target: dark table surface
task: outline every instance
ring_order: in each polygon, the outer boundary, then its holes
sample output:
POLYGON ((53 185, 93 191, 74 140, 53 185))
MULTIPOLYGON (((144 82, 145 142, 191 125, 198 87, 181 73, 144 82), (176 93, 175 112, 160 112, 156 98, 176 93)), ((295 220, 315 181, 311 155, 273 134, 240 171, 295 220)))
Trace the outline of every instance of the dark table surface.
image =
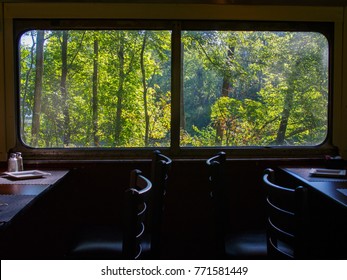
POLYGON ((347 176, 333 177, 320 177, 312 176, 310 173, 311 168, 301 167, 299 168, 285 167, 280 169, 284 170, 283 171, 300 181, 307 186, 319 192, 330 199, 342 206, 347 208, 347 176))
POLYGON ((69 171, 65 170, 47 170, 52 175, 48 176, 44 176, 41 178, 18 180, 12 178, 2 177, 0 179, 0 225, 4 225, 12 220, 18 214, 26 209, 30 208, 30 205, 39 197, 40 197, 51 188, 53 187, 68 174, 69 171))

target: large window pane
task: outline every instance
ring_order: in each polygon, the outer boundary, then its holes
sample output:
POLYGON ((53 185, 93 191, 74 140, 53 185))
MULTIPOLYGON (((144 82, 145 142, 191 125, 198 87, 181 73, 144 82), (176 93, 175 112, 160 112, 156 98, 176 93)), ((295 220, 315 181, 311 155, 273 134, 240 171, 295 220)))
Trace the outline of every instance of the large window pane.
POLYGON ((327 136, 328 124, 328 82, 329 48, 327 38, 320 33, 310 32, 235 31, 182 31, 183 59, 183 88, 184 108, 181 112, 181 116, 184 120, 181 129, 181 146, 275 146, 309 146, 321 144, 327 136))
POLYGON ((133 30, 31 30, 22 35, 19 42, 20 56, 19 62, 20 88, 20 133, 22 141, 28 146, 44 148, 59 147, 161 147, 168 146, 170 142, 171 88, 171 31, 133 30))

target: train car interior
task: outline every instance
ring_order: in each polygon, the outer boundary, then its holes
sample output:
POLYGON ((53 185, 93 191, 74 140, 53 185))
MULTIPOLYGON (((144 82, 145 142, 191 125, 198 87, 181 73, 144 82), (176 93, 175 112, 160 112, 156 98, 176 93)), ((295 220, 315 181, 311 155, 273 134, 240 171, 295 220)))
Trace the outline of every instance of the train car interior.
POLYGON ((278 259, 347 259, 347 79, 347 0, 227 0, 153 1, 141 0, 66 0, 62 1, 0 0, 0 259, 38 260, 105 259, 211 260, 224 259, 269 260, 278 259))

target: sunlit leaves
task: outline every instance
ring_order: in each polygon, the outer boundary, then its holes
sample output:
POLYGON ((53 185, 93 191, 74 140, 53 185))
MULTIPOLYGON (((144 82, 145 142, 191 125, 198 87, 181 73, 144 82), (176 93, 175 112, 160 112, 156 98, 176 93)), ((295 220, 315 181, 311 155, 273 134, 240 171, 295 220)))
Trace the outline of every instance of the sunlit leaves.
MULTIPOLYGON (((144 147, 144 125, 143 102, 140 63, 140 50, 144 31, 88 31, 72 30, 68 31, 68 66, 66 86, 68 97, 64 104, 60 91, 60 87, 62 68, 62 31, 56 31, 46 31, 44 55, 45 63, 43 82, 42 99, 43 105, 40 128, 42 132, 40 136, 39 147, 63 147, 64 121, 63 106, 67 105, 70 118, 69 128, 71 135, 69 147, 90 147, 94 145, 92 137, 92 86, 93 64, 95 57, 93 46, 94 41, 97 37, 99 44, 98 69, 98 129, 96 133, 102 147, 115 147, 115 126, 118 101, 122 98, 120 119, 121 125, 121 134, 117 145, 124 147, 144 147)), ((144 55, 149 93, 149 103, 151 122, 151 145, 162 146, 167 146, 169 142, 170 120, 170 75, 170 56, 170 31, 148 31, 150 35, 144 55)), ((34 75, 30 71, 30 65, 33 64, 30 54, 31 48, 35 49, 35 41, 31 39, 31 32, 22 35, 21 52, 21 97, 23 101, 23 120, 30 119, 32 114, 32 102, 35 85, 34 75)), ((23 128, 22 137, 25 142, 30 144, 30 122, 23 122, 23 128)))
POLYGON ((324 141, 327 132, 328 88, 328 44, 326 39, 322 34, 313 32, 295 32, 223 31, 199 32, 185 32, 184 43, 184 69, 189 69, 184 72, 184 88, 186 124, 185 131, 195 135, 189 139, 205 139, 201 141, 188 140, 187 133, 184 134, 182 145, 190 145, 194 142, 198 146, 213 146, 217 145, 228 146, 298 145, 315 145, 324 141), (199 118, 205 120, 206 114, 210 115, 210 122, 202 127, 198 126, 201 122, 194 120, 191 116, 200 115, 201 108, 205 108, 205 114, 199 118), (193 73, 199 73, 203 78, 199 85, 198 80, 193 73), (227 95, 222 86, 225 82, 229 83, 227 95), (202 105, 201 99, 210 101, 209 105, 202 105), (195 88, 189 86, 195 81, 195 88), (204 85, 208 83, 211 90, 204 85), (190 61, 191 56, 195 59, 190 61), (210 139, 206 140, 209 134, 210 139))
MULTIPOLYGON (((182 61, 182 85, 175 86, 182 89, 180 142, 180 146, 228 146, 315 145, 323 142, 326 136, 328 120, 329 50, 328 42, 322 34, 313 32, 227 31, 181 31, 182 61)), ((38 147, 64 147, 63 134, 67 129, 72 133, 67 147, 95 147, 94 135, 98 136, 100 147, 154 147, 169 146, 171 142, 171 77, 171 31, 161 30, 68 30, 67 62, 68 66, 66 86, 67 98, 63 100, 61 92, 62 64, 62 30, 45 30, 44 67, 42 94, 42 106, 38 147), (93 46, 96 38, 98 42, 97 104, 93 100, 93 66, 96 56, 93 46), (69 120, 68 129, 63 121, 68 107, 69 120), (93 115, 93 106, 97 105, 97 115, 93 115), (97 126, 92 125, 97 118, 97 126)), ((21 136, 24 142, 30 144, 35 84, 35 30, 23 34, 20 46, 20 101, 21 136)))

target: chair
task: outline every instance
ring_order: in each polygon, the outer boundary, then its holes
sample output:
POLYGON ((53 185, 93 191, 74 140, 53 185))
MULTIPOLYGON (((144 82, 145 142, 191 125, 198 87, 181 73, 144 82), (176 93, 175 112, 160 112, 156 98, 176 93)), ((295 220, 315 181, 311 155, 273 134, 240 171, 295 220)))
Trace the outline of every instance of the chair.
POLYGON ((275 184, 275 172, 271 169, 266 169, 264 173, 263 180, 267 195, 266 201, 268 213, 267 226, 267 245, 269 258, 274 259, 306 259, 307 253, 305 242, 305 228, 307 208, 307 189, 301 186, 294 188, 289 188, 275 184))
POLYGON ((140 259, 143 252, 142 243, 144 238, 147 225, 148 208, 149 200, 151 196, 152 182, 142 175, 140 170, 135 170, 131 171, 130 180, 130 187, 124 192, 124 219, 122 228, 118 228, 114 226, 95 226, 89 227, 82 231, 74 245, 68 254, 68 258, 73 259, 140 259))
POLYGON ((206 163, 208 167, 210 187, 211 191, 210 195, 212 200, 213 206, 214 217, 216 237, 216 241, 217 257, 225 259, 267 259, 266 233, 265 230, 253 231, 234 233, 229 232, 228 225, 232 221, 229 217, 228 204, 227 197, 228 199, 228 194, 225 181, 225 168, 226 156, 224 152, 219 152, 218 154, 206 160, 206 163))
POLYGON ((155 150, 152 157, 151 172, 151 180, 153 185, 152 194, 152 203, 150 206, 151 223, 150 230, 150 258, 155 259, 159 259, 160 255, 162 226, 164 206, 164 199, 166 194, 168 177, 168 173, 172 163, 172 160, 168 157, 162 154, 159 150, 155 150))

